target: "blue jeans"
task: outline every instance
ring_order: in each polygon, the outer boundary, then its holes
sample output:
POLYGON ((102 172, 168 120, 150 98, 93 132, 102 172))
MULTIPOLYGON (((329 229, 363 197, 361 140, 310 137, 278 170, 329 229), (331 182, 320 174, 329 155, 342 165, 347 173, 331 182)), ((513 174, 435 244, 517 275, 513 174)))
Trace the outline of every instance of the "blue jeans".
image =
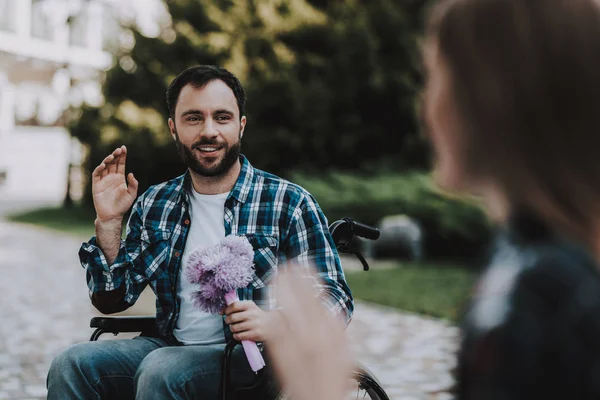
MULTIPOLYGON (((60 353, 52 362, 48 375, 48 400, 127 399, 145 400, 150 399, 218 399, 220 389, 222 361, 225 345, 174 346, 159 338, 137 337, 132 339, 96 341, 77 344, 60 353)), ((252 382, 255 376, 248 364, 241 346, 237 346, 233 354, 231 378, 232 382, 238 384, 246 384, 252 382)))

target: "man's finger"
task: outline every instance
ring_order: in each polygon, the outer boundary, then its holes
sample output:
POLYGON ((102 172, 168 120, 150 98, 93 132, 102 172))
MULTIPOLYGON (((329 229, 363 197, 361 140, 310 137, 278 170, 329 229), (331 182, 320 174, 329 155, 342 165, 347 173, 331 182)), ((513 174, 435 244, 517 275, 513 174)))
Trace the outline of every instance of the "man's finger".
POLYGON ((109 173, 109 164, 106 164, 105 162, 105 167, 102 171, 102 175, 101 176, 102 178, 106 177, 109 173))
POLYGON ((109 172, 111 163, 112 163, 114 159, 114 155, 112 154, 109 155, 103 159, 102 164, 106 165, 105 166, 104 170, 102 172, 102 177, 106 176, 109 172))
POLYGON ((225 323, 230 324, 234 324, 246 321, 249 319, 249 314, 243 311, 238 311, 240 312, 235 312, 228 315, 225 319, 225 323))
POLYGON ((94 169, 94 170, 92 174, 92 183, 94 184, 98 182, 101 178, 104 170, 105 170, 106 166, 103 162, 94 169))
POLYGON ((127 151, 125 146, 121 146, 118 150, 120 150, 120 154, 117 165, 117 173, 122 174, 124 175, 125 173, 126 161, 127 151))
POLYGON ((112 154, 110 154, 104 158, 102 162, 103 163, 106 165, 108 165, 114 160, 115 156, 112 154))
POLYGON ((135 177, 134 176, 132 172, 128 176, 128 189, 127 189, 130 195, 134 198, 136 198, 139 184, 135 177))
POLYGON ((233 314, 228 314, 225 319, 225 323, 229 325, 234 324, 240 322, 239 316, 236 315, 240 313, 237 313, 233 314))
POLYGON ((233 313, 245 311, 251 307, 252 303, 250 302, 240 301, 238 301, 228 306, 224 311, 225 315, 229 315, 233 313))
POLYGON ((248 331, 233 334, 234 339, 238 341, 252 340, 253 341, 259 341, 258 337, 257 336, 252 330, 248 330, 248 331))
POLYGON ((117 171, 117 167, 120 157, 120 151, 117 151, 118 149, 111 154, 113 157, 111 161, 106 165, 108 165, 109 173, 116 173, 117 171))
POLYGON ((249 324, 246 322, 241 322, 239 323, 232 324, 231 323, 230 328, 233 333, 240 333, 245 332, 251 329, 250 324, 249 324))
POLYGON ((236 303, 235 303, 228 306, 223 310, 223 314, 227 316, 235 312, 237 312, 237 308, 235 306, 236 303))

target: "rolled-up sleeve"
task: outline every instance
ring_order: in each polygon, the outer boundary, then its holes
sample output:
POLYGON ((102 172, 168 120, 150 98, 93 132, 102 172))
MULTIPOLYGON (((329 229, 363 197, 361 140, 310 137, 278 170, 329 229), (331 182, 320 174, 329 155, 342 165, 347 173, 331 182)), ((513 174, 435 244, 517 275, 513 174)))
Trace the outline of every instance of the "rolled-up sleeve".
POLYGON ((141 250, 141 204, 139 200, 134 207, 128 222, 126 239, 121 241, 119 252, 112 265, 108 265, 103 250, 99 247, 95 236, 91 238, 89 242, 83 243, 79 251, 79 256, 82 267, 86 270, 86 277, 91 296, 96 293, 114 291, 125 286, 124 299, 129 305, 133 305, 149 282, 138 264, 141 250))

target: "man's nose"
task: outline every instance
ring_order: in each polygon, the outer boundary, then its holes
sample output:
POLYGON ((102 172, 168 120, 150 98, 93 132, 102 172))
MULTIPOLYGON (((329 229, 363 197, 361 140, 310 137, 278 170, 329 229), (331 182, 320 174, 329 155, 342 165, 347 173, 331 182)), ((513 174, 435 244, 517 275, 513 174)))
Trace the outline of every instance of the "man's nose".
POLYGON ((218 131, 216 122, 211 118, 207 118, 205 122, 204 127, 202 134, 203 136, 210 137, 214 137, 218 135, 218 131))

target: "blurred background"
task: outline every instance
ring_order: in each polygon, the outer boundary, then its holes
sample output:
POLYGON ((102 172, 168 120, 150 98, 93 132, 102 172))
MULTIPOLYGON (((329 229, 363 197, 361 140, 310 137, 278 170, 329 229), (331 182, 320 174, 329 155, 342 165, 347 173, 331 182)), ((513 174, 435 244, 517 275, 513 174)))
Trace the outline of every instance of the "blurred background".
MULTIPOLYGON (((0 0, 0 212, 14 220, 49 226, 87 237, 93 235, 93 214, 89 175, 105 156, 122 143, 129 147, 128 167, 141 183, 140 191, 184 172, 166 123, 168 116, 164 93, 172 79, 185 68, 197 64, 220 64, 239 76, 247 90, 248 129, 242 149, 254 165, 304 186, 315 196, 330 221, 347 216, 383 229, 379 242, 362 244, 366 255, 378 261, 375 265, 419 267, 418 276, 431 272, 435 276, 476 267, 491 231, 489 222, 475 200, 446 195, 434 186, 431 174, 431 154, 419 123, 419 101, 422 82, 420 43, 428 2, 423 0, 324 1, 320 0, 127 0, 0 0)), ((453 310, 437 310, 410 300, 409 308, 434 315, 456 317, 455 301, 446 305, 453 310)), ((394 300, 367 293, 369 300, 395 304, 394 300)), ((424 292, 409 283, 407 297, 424 292)), ((367 289, 375 278, 362 277, 367 289)))
POLYGON ((419 93, 422 85, 419 44, 427 1, 415 0, 398 2, 389 0, 332 2, 311 0, 197 1, 175 0, 164 3, 159 0, 0 0, 0 197, 18 203, 45 201, 89 208, 91 204, 88 175, 112 149, 124 143, 131 149, 127 165, 141 183, 140 191, 184 172, 166 125, 165 90, 172 79, 185 68, 198 63, 223 65, 239 76, 247 88, 249 127, 243 150, 254 165, 303 185, 316 196, 330 221, 346 215, 376 225, 388 216, 405 215, 420 225, 423 257, 434 259, 469 261, 487 238, 489 226, 479 208, 469 200, 445 196, 431 184, 430 153, 418 125, 419 93))
MULTIPOLYGON (((242 151, 254 165, 302 185, 316 197, 330 222, 345 216, 381 227, 381 240, 361 245, 374 271, 361 274, 354 260, 344 260, 350 285, 357 299, 443 320, 452 326, 458 320, 492 229, 476 200, 447 195, 433 185, 431 154, 419 124, 419 100, 423 81, 419 48, 428 2, 424 0, 343 0, 0 0, 0 215, 4 217, 3 234, 31 252, 25 240, 14 239, 17 231, 28 238, 33 225, 50 252, 70 253, 74 263, 60 268, 77 269, 77 245, 92 236, 94 215, 88 177, 97 164, 116 147, 125 144, 129 150, 127 168, 140 180, 140 193, 150 186, 184 173, 167 126, 165 92, 172 79, 185 68, 199 63, 225 66, 240 78, 247 91, 247 127, 242 151), (69 237, 75 247, 58 249, 49 237, 69 237)), ((15 248, 0 247, 0 261, 7 270, 15 248)), ((83 274, 75 284, 85 292, 83 274)), ((3 318, 16 315, 4 310, 3 318)), ((43 260, 53 258, 42 251, 43 260)), ((0 371, 0 399, 3 392, 0 371)))

